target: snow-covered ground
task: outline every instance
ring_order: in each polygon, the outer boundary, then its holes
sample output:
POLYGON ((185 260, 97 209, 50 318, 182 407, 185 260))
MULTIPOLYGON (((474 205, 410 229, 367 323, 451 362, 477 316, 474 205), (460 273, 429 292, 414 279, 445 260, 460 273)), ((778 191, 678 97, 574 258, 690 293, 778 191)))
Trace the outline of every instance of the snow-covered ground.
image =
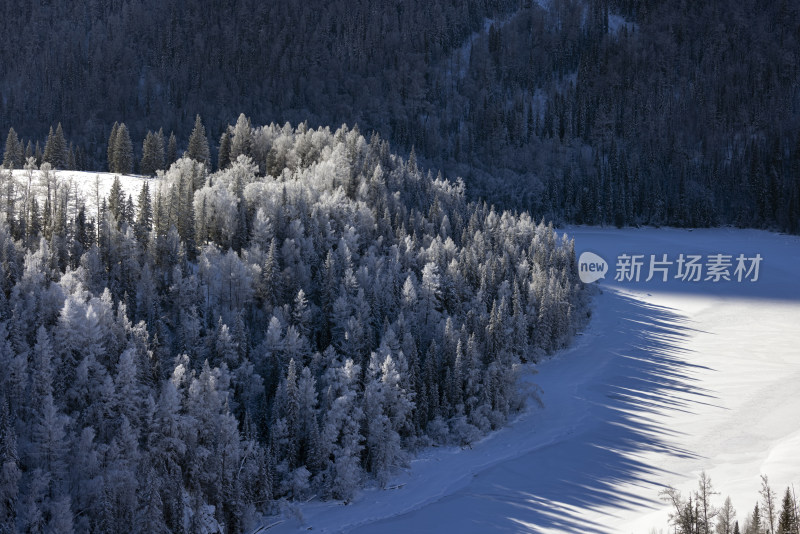
POLYGON ((538 367, 539 374, 530 378, 543 387, 545 409, 531 407, 505 428, 485 438, 470 449, 442 448, 427 450, 388 485, 396 489, 362 491, 351 504, 310 502, 296 507, 293 515, 268 529, 269 533, 312 529, 316 532, 514 532, 649 533, 653 527, 666 530, 668 507, 658 499, 658 491, 668 483, 686 492, 696 489, 696 476, 704 469, 720 492, 718 504, 729 494, 742 520, 758 499, 759 474, 767 474, 779 496, 792 481, 800 491, 800 311, 800 238, 752 230, 718 229, 699 230, 570 228, 578 251, 594 251, 608 261, 611 273, 600 285, 590 325, 571 347, 538 367), (670 266, 670 281, 615 282, 614 273, 619 254, 645 254, 642 281, 648 275, 649 254, 668 254, 667 261, 676 261, 679 254, 724 254, 737 255, 762 256, 758 281, 689 282, 673 279, 678 266, 670 266))
MULTIPOLYGON (((70 210, 74 205, 74 196, 77 191, 78 198, 85 204, 88 219, 95 216, 97 204, 96 190, 101 201, 106 197, 111 189, 115 176, 119 176, 121 188, 126 198, 131 195, 135 206, 144 181, 149 182, 151 195, 155 192, 157 179, 139 175, 122 175, 111 173, 105 173, 57 170, 52 171, 61 187, 68 187, 70 192, 70 210)), ((32 171, 31 182, 32 189, 42 195, 45 187, 42 183, 42 171, 32 171)), ((14 170, 13 175, 15 179, 24 188, 28 182, 28 171, 22 170, 14 170)))

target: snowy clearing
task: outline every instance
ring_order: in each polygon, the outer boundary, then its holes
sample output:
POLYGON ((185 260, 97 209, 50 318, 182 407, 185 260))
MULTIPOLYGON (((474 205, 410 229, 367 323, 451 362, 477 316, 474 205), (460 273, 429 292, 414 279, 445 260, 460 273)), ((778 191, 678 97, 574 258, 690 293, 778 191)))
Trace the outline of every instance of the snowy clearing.
MULTIPOLYGON (((74 171, 57 170, 49 172, 55 175, 59 187, 66 187, 70 193, 70 209, 74 209, 74 200, 76 192, 80 201, 84 203, 88 219, 96 216, 97 203, 96 186, 99 193, 100 201, 107 196, 112 186, 115 176, 120 176, 120 186, 126 198, 130 195, 135 205, 144 182, 149 182, 151 195, 154 193, 157 178, 138 175, 122 175, 113 173, 74 171)), ((36 170, 32 172, 30 181, 32 189, 44 197, 45 187, 42 183, 42 171, 36 170)), ((29 178, 27 170, 13 170, 14 180, 21 184, 27 184, 29 178)))
MULTIPOLYGON (((800 287, 797 276, 800 259, 800 238, 753 230, 715 229, 698 230, 569 228, 568 232, 576 238, 576 252, 593 251, 608 260, 610 273, 601 283, 590 325, 571 347, 540 366, 534 380, 544 388, 545 409, 530 408, 504 429, 485 438, 470 449, 444 448, 427 450, 387 485, 396 489, 362 491, 351 504, 312 502, 298 506, 269 533, 312 529, 316 532, 649 532, 653 527, 666 530, 668 508, 658 500, 658 491, 668 483, 686 492, 696 489, 696 476, 705 468, 718 492, 717 505, 729 494, 741 521, 758 499, 759 474, 768 474, 773 489, 780 495, 788 484, 800 482, 800 429, 798 387, 800 380, 800 287), (672 279, 666 281, 616 283, 613 278, 618 254, 666 254, 673 261, 681 254, 729 254, 762 255, 758 282, 691 282, 672 279)), ((642 280, 648 275, 646 260, 642 280)))

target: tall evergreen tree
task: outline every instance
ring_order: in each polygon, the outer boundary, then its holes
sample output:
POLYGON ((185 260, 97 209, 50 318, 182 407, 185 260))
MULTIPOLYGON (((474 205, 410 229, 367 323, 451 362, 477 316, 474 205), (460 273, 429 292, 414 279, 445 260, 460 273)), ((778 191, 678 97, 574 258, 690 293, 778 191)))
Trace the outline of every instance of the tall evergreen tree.
POLYGON ((130 174, 133 170, 133 145, 127 128, 125 124, 121 123, 118 128, 117 134, 115 139, 114 160, 114 168, 113 172, 123 174, 130 174))
POLYGON ((750 527, 747 531, 747 534, 762 534, 764 525, 763 524, 762 515, 758 503, 756 503, 750 518, 750 527))
POLYGON ((155 150, 155 158, 154 156, 155 166, 156 170, 165 169, 165 139, 164 135, 163 128, 159 128, 159 130, 154 134, 155 136, 154 146, 155 150))
POLYGON ((147 176, 152 176, 159 167, 158 165, 157 158, 158 142, 156 134, 148 130, 148 131, 143 142, 142 151, 142 156, 140 164, 140 173, 147 176))
POLYGON ((135 234, 138 241, 143 248, 146 248, 152 223, 153 213, 152 205, 149 190, 149 184, 145 181, 143 184, 137 200, 137 206, 138 210, 136 220, 135 234))
POLYGON ((93 233, 89 228, 86 219, 85 206, 80 206, 73 225, 72 240, 70 247, 71 264, 74 270, 78 265, 81 257, 91 244, 91 238, 93 233))
POLYGON ((43 161, 51 164, 55 169, 63 169, 67 168, 69 159, 67 143, 65 139, 61 124, 59 121, 55 133, 51 126, 46 142, 43 157, 43 161))
POLYGON ((13 169, 20 169, 24 164, 24 148, 13 126, 9 131, 6 142, 3 163, 3 167, 13 169))
POLYGON ((797 534, 800 529, 800 525, 797 524, 797 504, 795 501, 790 487, 787 487, 783 498, 781 511, 778 519, 777 534, 797 534))
POLYGON ((177 140, 174 132, 171 132, 168 143, 166 155, 165 168, 170 167, 178 158, 177 140))
POLYGON ((26 223, 26 234, 28 245, 30 246, 39 240, 39 235, 42 229, 42 221, 38 202, 35 196, 32 196, 30 200, 30 206, 28 212, 28 219, 26 223))
POLYGON ((230 165, 231 161, 230 154, 231 156, 231 139, 227 128, 222 134, 220 140, 218 154, 218 170, 222 170, 226 168, 230 165))
POLYGON ((233 130, 230 154, 230 160, 235 161, 239 155, 243 155, 250 156, 252 149, 252 129, 250 121, 242 112, 238 118, 233 130))
POLYGON ((197 114, 193 130, 189 139, 187 151, 187 156, 192 159, 208 166, 210 162, 210 157, 209 146, 204 125, 199 114, 197 114))
POLYGON ((122 218, 124 202, 124 194, 121 188, 119 176, 115 176, 108 196, 107 205, 109 211, 115 218, 118 224, 121 222, 122 218))

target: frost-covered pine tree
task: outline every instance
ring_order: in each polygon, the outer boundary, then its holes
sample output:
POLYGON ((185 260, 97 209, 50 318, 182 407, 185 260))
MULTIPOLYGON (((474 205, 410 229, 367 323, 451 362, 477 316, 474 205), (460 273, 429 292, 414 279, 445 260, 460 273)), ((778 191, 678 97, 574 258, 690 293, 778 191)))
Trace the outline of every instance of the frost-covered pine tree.
POLYGON ((343 359, 332 351, 327 356, 329 363, 323 379, 323 387, 325 391, 324 416, 322 427, 321 446, 327 459, 326 472, 326 487, 335 498, 347 500, 351 498, 362 478, 363 472, 359 458, 363 447, 363 437, 360 431, 364 413, 358 401, 358 382, 361 368, 350 359, 343 359))
POLYGON ((243 113, 238 116, 236 124, 233 129, 230 150, 230 160, 235 161, 239 155, 243 155, 250 156, 252 152, 252 127, 249 119, 243 113))
POLYGON ((378 352, 372 354, 366 380, 364 395, 364 413, 367 427, 366 446, 369 469, 382 485, 386 484, 390 473, 405 463, 406 457, 401 440, 401 432, 406 433, 410 430, 410 416, 414 406, 411 396, 402 385, 401 375, 409 371, 402 351, 393 353, 385 344, 378 352))

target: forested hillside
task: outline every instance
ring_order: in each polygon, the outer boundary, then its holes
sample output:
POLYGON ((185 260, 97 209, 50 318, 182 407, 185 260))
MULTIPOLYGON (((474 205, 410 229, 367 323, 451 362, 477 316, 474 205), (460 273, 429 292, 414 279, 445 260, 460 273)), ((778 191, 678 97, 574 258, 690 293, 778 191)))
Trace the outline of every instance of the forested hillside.
POLYGON ((433 443, 467 444, 502 423, 525 402, 516 380, 521 363, 564 345, 587 316, 586 295, 577 277, 573 244, 530 218, 466 202, 463 184, 423 175, 413 154, 408 160, 395 156, 376 134, 367 140, 357 131, 286 127, 232 128, 235 160, 213 174, 199 161, 185 157, 144 185, 136 200, 124 195, 118 181, 99 204, 86 208, 86 189, 61 179, 46 161, 39 170, 30 158, 24 171, 0 171, 0 369, 0 493, 0 532, 240 532, 281 499, 334 498, 347 500, 364 481, 382 484, 420 447, 433 443))
POLYGON ((310 125, 358 124, 364 132, 376 131, 407 155, 414 146, 421 161, 467 182, 469 193, 504 207, 531 210, 535 217, 595 224, 666 224, 696 226, 726 223, 800 231, 799 9, 796 2, 645 0, 594 0, 425 2, 417 0, 286 3, 155 0, 84 2, 15 0, 4 4, 0 25, 0 132, 13 126, 24 140, 43 146, 47 130, 61 122, 77 153, 76 166, 105 170, 107 140, 114 122, 127 123, 137 155, 148 130, 174 132, 183 151, 196 113, 204 117, 214 149, 231 117, 243 112, 258 124, 309 121, 310 125))

